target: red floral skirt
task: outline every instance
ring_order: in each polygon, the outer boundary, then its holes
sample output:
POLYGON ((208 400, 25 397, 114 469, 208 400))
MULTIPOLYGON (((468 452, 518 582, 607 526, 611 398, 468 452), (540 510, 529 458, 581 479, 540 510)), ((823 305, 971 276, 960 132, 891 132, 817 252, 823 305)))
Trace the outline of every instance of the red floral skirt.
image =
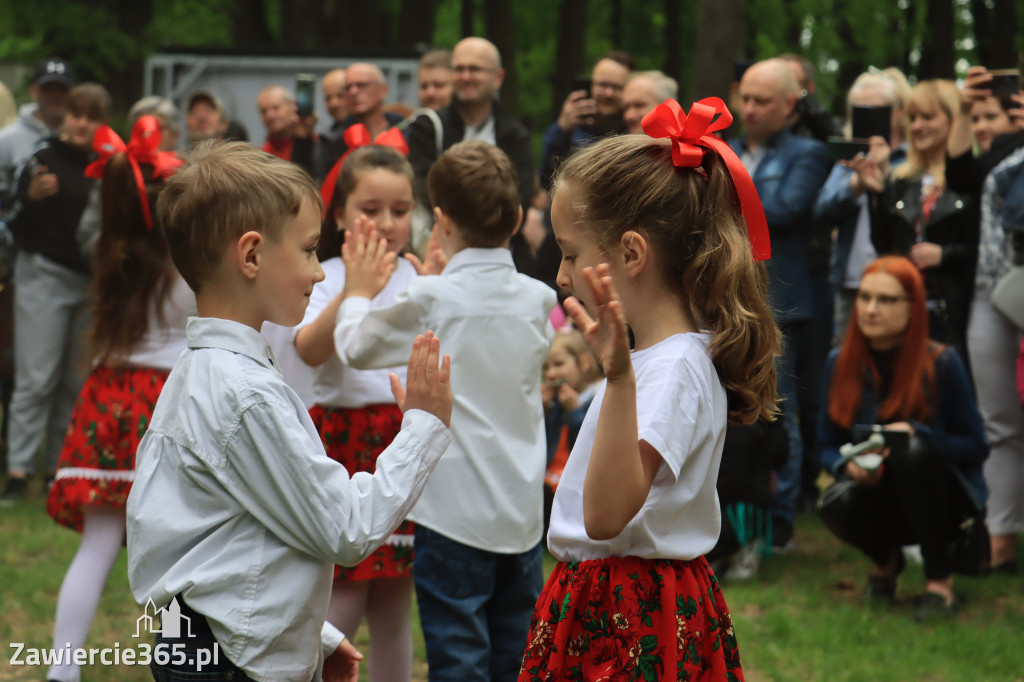
POLYGON ((56 522, 81 532, 83 522, 82 505, 89 504, 125 505, 134 477, 136 450, 149 424, 157 400, 168 375, 167 371, 145 368, 97 366, 91 373, 84 384, 73 410, 54 480, 47 499, 47 511, 56 522))
MULTIPOLYGON (((374 473, 377 458, 392 442, 401 429, 402 411, 394 404, 381 404, 358 408, 334 408, 315 405, 309 412, 329 457, 345 466, 350 475, 360 472, 374 473)), ((405 520, 385 543, 360 564, 352 567, 336 567, 335 576, 353 581, 410 576, 412 569, 414 524, 405 520)))
POLYGON ((560 562, 551 575, 536 604, 518 682, 562 681, 635 680, 739 681, 744 679, 731 618, 715 577, 704 556, 690 561, 628 557, 616 557, 580 562, 560 562))

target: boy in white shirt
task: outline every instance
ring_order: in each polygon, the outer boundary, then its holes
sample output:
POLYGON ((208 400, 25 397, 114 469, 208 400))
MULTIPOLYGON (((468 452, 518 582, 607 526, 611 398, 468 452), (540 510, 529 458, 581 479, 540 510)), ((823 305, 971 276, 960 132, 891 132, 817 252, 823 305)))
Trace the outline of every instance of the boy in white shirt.
POLYGON ((135 483, 127 504, 129 578, 135 599, 190 618, 178 638, 158 634, 154 652, 174 652, 167 664, 151 664, 156 680, 179 679, 175 673, 216 673, 208 679, 266 681, 357 680, 360 654, 325 620, 334 564, 356 564, 383 542, 407 515, 451 438, 447 428, 452 407, 447 356, 438 370, 439 342, 431 333, 416 337, 408 364, 407 393, 392 374, 392 389, 405 414, 401 433, 379 459, 376 473, 352 475, 327 457, 302 401, 284 382, 260 329, 265 320, 290 327, 301 321, 314 284, 324 276, 316 256, 322 206, 316 186, 301 169, 241 143, 207 143, 199 147, 161 194, 157 207, 175 265, 196 295, 198 316, 187 321, 188 349, 180 356, 165 385, 137 455, 135 483))
POLYGON ((553 289, 516 271, 507 245, 521 221, 517 175, 507 156, 495 146, 476 140, 451 146, 431 167, 427 181, 442 249, 449 261, 441 275, 417 277, 390 307, 370 309, 371 299, 385 286, 390 271, 382 265, 382 249, 365 248, 361 235, 345 253, 346 297, 339 310, 334 344, 343 362, 361 370, 394 366, 417 329, 427 325, 455 347, 451 371, 456 387, 451 447, 409 518, 415 521, 415 570, 416 592, 432 680, 516 680, 531 616, 529 603, 537 598, 543 581, 540 547, 546 449, 540 383, 553 332, 548 318, 557 300, 553 289))

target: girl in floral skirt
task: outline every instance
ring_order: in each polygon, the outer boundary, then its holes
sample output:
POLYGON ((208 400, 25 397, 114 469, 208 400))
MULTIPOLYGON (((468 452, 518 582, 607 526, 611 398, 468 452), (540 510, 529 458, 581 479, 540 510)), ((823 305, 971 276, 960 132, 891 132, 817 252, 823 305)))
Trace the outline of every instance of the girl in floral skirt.
MULTIPOLYGON (((158 193, 182 161, 174 154, 159 151, 161 135, 158 119, 147 115, 136 121, 128 147, 106 126, 98 129, 92 146, 101 158, 86 169, 86 176, 101 178, 101 230, 97 246, 92 293, 93 321, 90 338, 93 367, 74 408, 46 509, 56 522, 82 532, 81 544, 63 580, 58 599, 54 629, 54 649, 83 647, 105 583, 125 539, 125 504, 133 482, 136 449, 146 429, 161 388, 177 356, 186 348, 185 321, 196 309, 195 298, 172 265, 167 245, 151 211, 158 193)), ((71 661, 51 668, 46 679, 77 682, 80 670, 71 661)))
POLYGON ((547 544, 559 562, 537 602, 519 680, 743 680, 731 619, 715 577, 703 555, 716 544, 721 526, 715 488, 727 422, 747 423, 776 414, 774 355, 780 350, 779 334, 766 303, 766 270, 755 261, 768 256, 767 230, 757 194, 738 160, 712 132, 732 121, 721 100, 710 98, 694 104, 688 117, 674 100, 660 105, 643 120, 645 135, 608 137, 566 159, 554 184, 552 214, 555 235, 564 255, 556 281, 573 294, 565 307, 604 369, 606 380, 591 404, 555 495, 547 544), (635 338, 631 351, 627 326, 635 338))
MULTIPOLYGON (((329 456, 347 467, 350 474, 375 471, 377 457, 391 443, 401 426, 402 414, 393 398, 388 373, 395 373, 405 383, 405 367, 380 370, 357 370, 343 365, 335 352, 334 329, 346 279, 345 265, 340 257, 342 231, 346 232, 346 248, 357 243, 363 248, 387 250, 386 267, 393 269, 385 288, 372 300, 372 307, 388 306, 416 275, 418 263, 396 257, 409 240, 413 210, 412 168, 404 157, 404 143, 398 130, 393 131, 397 137, 354 149, 341 163, 335 187, 325 198, 328 213, 319 248, 326 279, 315 286, 303 322, 296 328, 295 343, 300 358, 317 369, 314 387, 316 403, 310 412, 329 456)), ((408 680, 412 674, 413 650, 411 628, 413 525, 405 521, 387 542, 359 565, 337 569, 327 620, 353 638, 365 615, 370 629, 369 674, 372 681, 408 680)))

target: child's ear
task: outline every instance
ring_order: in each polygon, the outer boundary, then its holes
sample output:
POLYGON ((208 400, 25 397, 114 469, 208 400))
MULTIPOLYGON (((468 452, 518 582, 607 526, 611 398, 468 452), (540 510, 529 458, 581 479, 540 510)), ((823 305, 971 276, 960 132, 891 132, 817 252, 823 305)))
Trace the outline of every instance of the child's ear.
POLYGON ((649 249, 650 246, 646 239, 639 233, 630 229, 624 233, 620 240, 621 248, 621 256, 623 259, 623 265, 629 275, 633 275, 638 274, 645 266, 650 254, 649 249))
POLYGON ((518 210, 516 227, 515 228, 510 236, 514 235, 519 232, 522 226, 523 222, 523 209, 521 204, 518 210))
POLYGON ((337 230, 340 232, 345 230, 344 217, 344 207, 339 207, 334 210, 333 216, 337 230))
POLYGON ((434 218, 436 223, 445 237, 450 237, 454 229, 454 224, 448 215, 439 207, 435 206, 433 210, 434 218))
POLYGON ((245 278, 254 279, 258 273, 261 262, 263 246, 265 242, 261 233, 254 231, 248 231, 242 235, 236 243, 235 250, 235 258, 240 271, 245 278))

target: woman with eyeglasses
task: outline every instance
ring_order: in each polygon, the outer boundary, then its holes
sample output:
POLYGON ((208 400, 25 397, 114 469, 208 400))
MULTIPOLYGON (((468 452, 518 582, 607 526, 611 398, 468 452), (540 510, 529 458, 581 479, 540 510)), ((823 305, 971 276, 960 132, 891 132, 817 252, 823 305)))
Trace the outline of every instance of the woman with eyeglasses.
POLYGON ((861 550, 872 562, 864 594, 869 602, 888 604, 894 600, 898 578, 904 567, 902 547, 919 543, 924 560, 925 592, 916 602, 915 620, 928 620, 952 615, 958 606, 953 589, 953 572, 977 573, 988 556, 982 518, 988 491, 981 472, 988 448, 970 380, 956 350, 929 340, 925 286, 919 269, 907 257, 885 256, 869 264, 862 277, 850 323, 842 345, 831 352, 825 368, 823 405, 819 427, 822 466, 838 479, 817 501, 824 524, 841 540, 861 550), (856 456, 847 445, 867 442, 875 425, 883 430, 856 456))

